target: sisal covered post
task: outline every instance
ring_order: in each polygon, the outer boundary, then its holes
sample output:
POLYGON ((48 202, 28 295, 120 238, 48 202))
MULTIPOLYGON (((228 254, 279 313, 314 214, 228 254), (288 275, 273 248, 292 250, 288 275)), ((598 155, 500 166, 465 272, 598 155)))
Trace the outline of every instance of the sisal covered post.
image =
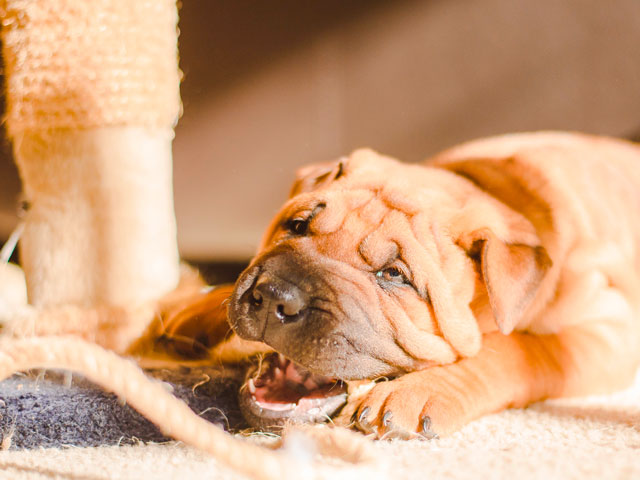
POLYGON ((175 0, 4 0, 0 5, 7 102, 6 127, 11 140, 29 208, 20 245, 21 260, 25 273, 30 304, 42 309, 68 304, 90 307, 97 305, 129 305, 153 299, 177 286, 179 271, 172 193, 172 130, 180 112, 179 73, 177 62, 177 14, 175 0))

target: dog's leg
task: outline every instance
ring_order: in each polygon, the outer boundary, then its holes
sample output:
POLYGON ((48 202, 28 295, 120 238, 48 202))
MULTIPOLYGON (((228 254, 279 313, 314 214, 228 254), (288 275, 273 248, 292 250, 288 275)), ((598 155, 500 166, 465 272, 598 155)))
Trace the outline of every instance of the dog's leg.
POLYGON ((497 333, 485 334, 482 348, 477 356, 461 360, 456 363, 411 373, 394 380, 376 385, 361 402, 354 416, 357 428, 367 433, 375 433, 379 438, 394 437, 409 438, 421 435, 428 438, 453 432, 477 417, 509 407, 520 407, 544 398, 605 392, 628 385, 632 380, 637 364, 637 333, 628 320, 615 319, 574 326, 554 335, 539 335, 516 333, 507 336, 497 333))
POLYGON ((163 298, 159 305, 159 310, 153 322, 137 342, 130 347, 128 353, 148 359, 158 359, 166 357, 175 360, 197 360, 209 363, 220 363, 241 361, 254 354, 272 350, 263 343, 242 340, 232 331, 227 318, 227 304, 233 289, 233 284, 224 284, 211 289, 179 290, 163 298))

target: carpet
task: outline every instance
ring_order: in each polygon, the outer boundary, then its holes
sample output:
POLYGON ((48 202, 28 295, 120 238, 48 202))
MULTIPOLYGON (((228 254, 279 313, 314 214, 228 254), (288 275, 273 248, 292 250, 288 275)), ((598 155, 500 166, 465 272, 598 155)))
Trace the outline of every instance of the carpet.
MULTIPOLYGON (((331 460, 318 473, 327 478, 366 478, 475 480, 480 479, 625 479, 640 478, 640 377, 629 389, 610 395, 548 401, 535 404, 526 409, 509 410, 481 418, 450 437, 428 441, 403 441, 375 442, 372 448, 376 451, 374 464, 357 467, 331 460)), ((212 478, 224 480, 244 478, 224 468, 209 456, 174 441, 162 444, 145 444, 83 448, 50 448, 0 452, 0 479, 63 479, 67 480, 212 478)))
MULTIPOLYGON (((27 373, 18 374, 0 383, 0 442, 7 438, 11 440, 10 449, 49 447, 123 445, 141 442, 159 442, 169 440, 156 427, 123 401, 76 374, 37 370, 27 373)), ((145 370, 147 376, 163 383, 167 390, 188 404, 192 410, 207 420, 226 429, 239 430, 247 427, 238 405, 237 394, 242 382, 244 367, 230 365, 223 368, 201 367, 158 368, 145 370)))

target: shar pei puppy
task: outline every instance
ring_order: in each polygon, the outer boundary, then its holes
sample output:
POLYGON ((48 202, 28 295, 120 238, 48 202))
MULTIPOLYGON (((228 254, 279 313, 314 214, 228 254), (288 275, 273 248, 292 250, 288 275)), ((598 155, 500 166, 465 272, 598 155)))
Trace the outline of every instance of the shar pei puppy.
POLYGON ((227 307, 231 327, 241 339, 267 343, 277 354, 263 356, 259 368, 251 372, 242 395, 245 412, 254 424, 262 426, 298 418, 316 420, 340 410, 337 419, 381 438, 433 437, 455 431, 476 417, 508 407, 520 407, 545 398, 606 392, 628 385, 634 377, 640 353, 640 146, 613 139, 569 133, 513 134, 475 141, 448 150, 423 164, 404 164, 366 149, 335 162, 302 168, 288 200, 268 227, 256 257, 238 279, 227 307))

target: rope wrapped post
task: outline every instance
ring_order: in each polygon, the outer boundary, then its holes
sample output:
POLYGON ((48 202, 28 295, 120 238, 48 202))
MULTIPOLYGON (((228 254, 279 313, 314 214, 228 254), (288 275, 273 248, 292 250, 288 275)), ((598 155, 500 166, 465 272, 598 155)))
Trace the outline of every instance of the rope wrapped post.
POLYGON ((171 146, 174 125, 180 113, 179 85, 180 75, 177 64, 177 13, 175 0, 4 0, 0 5, 7 100, 6 126, 11 140, 29 208, 20 247, 30 303, 39 308, 70 304, 88 307, 99 305, 128 305, 151 300, 176 287, 180 275, 173 207, 171 146))
MULTIPOLYGON (((180 113, 176 0, 0 0, 0 11, 7 94, 6 123, 29 206, 20 245, 30 306, 9 311, 20 318, 18 330, 0 336, 0 380, 18 371, 40 367, 75 371, 124 399, 167 434, 214 455, 222 463, 255 479, 319 478, 313 458, 305 462, 235 439, 197 415, 160 385, 149 380, 137 366, 95 343, 123 352, 126 341, 99 340, 114 334, 116 325, 132 323, 133 319, 149 319, 155 313, 154 301, 177 285, 180 275, 173 211, 171 149, 173 127, 180 113), (95 344, 79 338, 88 326, 95 344), (59 325, 78 336, 60 336, 59 325)), ((356 452, 354 463, 360 461, 360 450, 351 447, 355 440, 327 429, 325 434, 317 433, 319 452, 356 452)), ((132 341, 141 330, 134 328, 124 335, 132 341)), ((6 313, 0 301, 0 321, 8 318, 6 313)))

